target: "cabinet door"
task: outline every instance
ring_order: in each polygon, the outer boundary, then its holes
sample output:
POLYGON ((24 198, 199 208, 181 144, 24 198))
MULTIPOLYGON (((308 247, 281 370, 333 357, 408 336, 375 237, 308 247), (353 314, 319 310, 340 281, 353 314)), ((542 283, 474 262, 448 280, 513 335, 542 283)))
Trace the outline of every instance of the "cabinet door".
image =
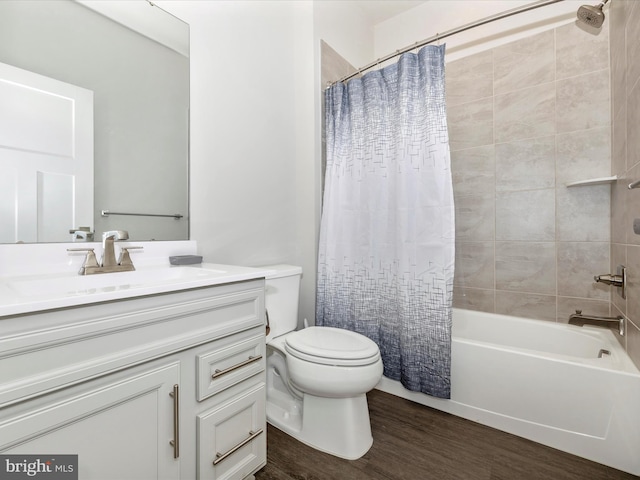
POLYGON ((266 464, 265 388, 263 383, 256 387, 202 414, 197 416, 198 442, 198 479, 233 480, 243 479, 266 464))
POLYGON ((77 387, 11 407, 11 411, 2 413, 0 424, 0 452, 7 454, 78 454, 79 478, 85 480, 114 480, 179 479, 179 460, 174 458, 174 447, 170 443, 174 438, 174 405, 173 390, 179 379, 179 363, 172 363, 129 373, 121 372, 77 387))

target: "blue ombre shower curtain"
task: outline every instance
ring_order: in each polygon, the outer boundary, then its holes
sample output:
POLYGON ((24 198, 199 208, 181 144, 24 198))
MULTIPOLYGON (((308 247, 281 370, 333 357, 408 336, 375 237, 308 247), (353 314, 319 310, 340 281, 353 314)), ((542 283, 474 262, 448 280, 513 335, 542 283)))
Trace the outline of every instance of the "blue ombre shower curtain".
POLYGON ((426 46, 416 54, 403 54, 397 63, 348 82, 335 84, 325 93, 327 158, 319 250, 316 324, 343 328, 362 333, 377 343, 382 355, 385 376, 401 382, 405 388, 443 398, 450 398, 451 311, 454 264, 454 209, 445 105, 444 46, 426 46))

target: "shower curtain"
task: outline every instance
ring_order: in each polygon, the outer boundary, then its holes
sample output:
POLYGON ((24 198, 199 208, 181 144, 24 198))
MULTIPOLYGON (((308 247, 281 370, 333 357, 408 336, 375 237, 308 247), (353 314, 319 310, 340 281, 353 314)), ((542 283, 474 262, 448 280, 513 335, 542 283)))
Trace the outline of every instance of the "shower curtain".
POLYGON ((451 307, 454 264, 454 209, 445 106, 444 46, 426 46, 416 54, 405 53, 397 63, 345 83, 334 84, 325 94, 327 157, 319 255, 316 324, 344 328, 364 334, 378 344, 383 359, 385 376, 401 382, 405 388, 443 398, 450 398, 451 307))

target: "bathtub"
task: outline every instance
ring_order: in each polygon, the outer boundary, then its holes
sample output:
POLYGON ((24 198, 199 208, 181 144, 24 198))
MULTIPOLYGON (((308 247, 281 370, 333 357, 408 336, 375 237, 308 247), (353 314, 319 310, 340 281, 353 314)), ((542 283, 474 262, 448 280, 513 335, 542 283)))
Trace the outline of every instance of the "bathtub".
POLYGON ((640 476, 640 373, 610 330, 596 327, 581 327, 453 308, 451 400, 444 400, 404 389, 400 383, 383 377, 377 389, 577 455, 640 476), (601 348, 610 351, 598 358, 601 348))

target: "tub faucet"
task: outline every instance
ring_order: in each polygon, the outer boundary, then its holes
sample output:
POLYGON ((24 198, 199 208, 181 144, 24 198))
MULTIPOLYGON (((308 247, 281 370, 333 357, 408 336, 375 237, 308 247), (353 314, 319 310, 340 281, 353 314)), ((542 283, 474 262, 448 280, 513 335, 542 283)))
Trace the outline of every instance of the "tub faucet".
POLYGON ((620 335, 624 337, 624 319, 622 316, 610 317, 591 315, 582 314, 582 310, 575 310, 575 313, 570 315, 568 323, 571 325, 584 326, 585 324, 609 328, 613 326, 617 327, 620 335))
POLYGON ((622 265, 618 265, 616 274, 605 274, 593 276, 596 283, 602 283, 608 285, 617 287, 619 293, 623 299, 626 299, 626 267, 622 265))

